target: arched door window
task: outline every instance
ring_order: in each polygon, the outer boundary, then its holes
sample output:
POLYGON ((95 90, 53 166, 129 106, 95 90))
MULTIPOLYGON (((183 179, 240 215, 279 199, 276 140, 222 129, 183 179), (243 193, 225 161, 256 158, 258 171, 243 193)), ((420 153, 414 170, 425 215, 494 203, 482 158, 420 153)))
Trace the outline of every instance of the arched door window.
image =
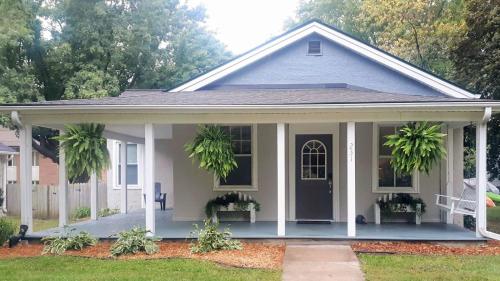
POLYGON ((302 172, 302 180, 326 180, 326 174, 327 152, 326 147, 321 141, 317 140, 311 140, 306 142, 303 146, 301 151, 302 165, 301 174, 302 172))

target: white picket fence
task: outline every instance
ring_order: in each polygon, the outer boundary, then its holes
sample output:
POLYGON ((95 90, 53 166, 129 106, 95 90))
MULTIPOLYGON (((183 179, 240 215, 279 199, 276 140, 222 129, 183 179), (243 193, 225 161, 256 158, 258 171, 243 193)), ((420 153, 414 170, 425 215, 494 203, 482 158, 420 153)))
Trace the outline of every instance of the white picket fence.
MULTIPOLYGON (((48 185, 33 185, 33 217, 39 219, 53 219, 58 218, 59 210, 59 205, 58 186, 48 185)), ((72 214, 74 210, 80 207, 90 207, 90 183, 82 183, 80 184, 72 184, 68 185, 68 203, 69 213, 72 214)), ((19 184, 7 184, 7 215, 20 216, 20 189, 19 184)), ((98 190, 98 201, 99 209, 106 208, 107 204, 107 200, 106 183, 99 183, 98 190)))

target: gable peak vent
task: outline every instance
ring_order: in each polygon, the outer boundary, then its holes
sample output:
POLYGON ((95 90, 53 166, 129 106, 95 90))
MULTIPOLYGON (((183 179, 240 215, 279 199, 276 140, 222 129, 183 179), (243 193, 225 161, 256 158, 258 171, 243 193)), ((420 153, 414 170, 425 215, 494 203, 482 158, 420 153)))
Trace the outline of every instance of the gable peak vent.
POLYGON ((319 40, 309 40, 308 43, 308 49, 307 54, 310 55, 322 55, 321 45, 321 41, 319 40))

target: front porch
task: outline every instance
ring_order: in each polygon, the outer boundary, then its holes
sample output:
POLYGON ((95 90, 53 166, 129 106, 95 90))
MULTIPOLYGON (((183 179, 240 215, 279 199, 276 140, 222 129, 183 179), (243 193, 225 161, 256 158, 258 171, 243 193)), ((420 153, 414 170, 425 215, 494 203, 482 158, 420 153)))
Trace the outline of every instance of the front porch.
MULTIPOLYGON (((347 236, 347 223, 315 224, 298 224, 292 221, 286 222, 286 232, 284 236, 278 237, 276 230, 276 222, 270 221, 259 221, 253 224, 246 222, 221 222, 221 228, 229 225, 234 237, 246 239, 265 239, 272 238, 295 239, 323 239, 344 240, 348 239, 357 240, 386 240, 451 241, 482 241, 486 239, 476 237, 476 233, 452 224, 432 223, 424 223, 420 225, 401 223, 392 223, 377 225, 371 223, 364 225, 357 225, 357 234, 355 238, 347 236)), ((78 231, 87 231, 98 238, 109 238, 121 231, 128 230, 135 226, 145 226, 145 210, 137 210, 126 214, 119 214, 102 218, 96 221, 88 221, 70 225, 69 228, 78 231)), ((156 209, 156 236, 165 239, 184 239, 189 238, 194 224, 202 225, 203 221, 172 221, 172 210, 162 211, 156 209)), ((29 237, 38 239, 50 235, 61 233, 64 228, 55 228, 48 230, 32 233, 29 237)))

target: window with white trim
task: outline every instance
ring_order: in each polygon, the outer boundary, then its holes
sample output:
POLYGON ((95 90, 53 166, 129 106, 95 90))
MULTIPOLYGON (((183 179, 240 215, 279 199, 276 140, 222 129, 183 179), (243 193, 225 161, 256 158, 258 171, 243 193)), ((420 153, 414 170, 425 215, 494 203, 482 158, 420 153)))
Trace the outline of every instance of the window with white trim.
POLYGON ((326 172, 327 154, 326 147, 321 141, 317 140, 308 140, 303 146, 301 152, 301 160, 302 166, 301 168, 302 180, 326 180, 326 172))
POLYGON ((412 175, 406 175, 396 172, 394 168, 391 166, 390 162, 392 158, 392 149, 384 145, 387 140, 387 135, 392 135, 399 131, 401 126, 396 125, 374 124, 374 155, 373 153, 374 161, 373 165, 374 167, 374 178, 373 176, 374 185, 373 192, 389 192, 412 193, 418 193, 418 188, 417 173, 413 173, 412 175))
POLYGON ((226 179, 219 179, 216 183, 216 189, 234 189, 256 189, 256 133, 255 126, 249 125, 239 125, 235 126, 231 125, 232 126, 222 126, 222 128, 230 137, 233 150, 238 167, 231 171, 226 179))
MULTIPOLYGON (((127 155, 127 185, 129 189, 135 189, 140 188, 141 184, 142 176, 141 172, 142 163, 141 159, 142 155, 141 147, 137 144, 133 143, 127 143, 127 147, 126 151, 127 155)), ((120 151, 121 147, 121 141, 113 141, 113 170, 114 188, 121 189, 121 155, 120 151)))

